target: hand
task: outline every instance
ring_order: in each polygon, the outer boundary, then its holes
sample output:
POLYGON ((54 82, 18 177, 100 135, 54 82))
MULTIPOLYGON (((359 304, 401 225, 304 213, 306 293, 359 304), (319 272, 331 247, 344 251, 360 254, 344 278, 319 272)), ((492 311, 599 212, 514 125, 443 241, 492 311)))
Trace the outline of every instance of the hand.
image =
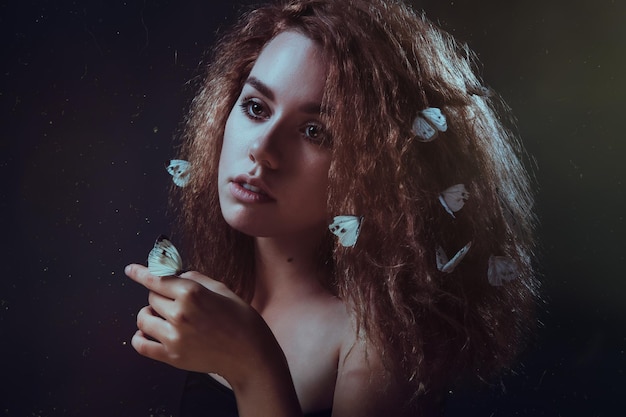
POLYGON ((187 272, 178 277, 158 277, 151 275, 146 267, 134 264, 126 267, 125 272, 130 278, 149 289, 148 305, 141 309, 137 316, 138 330, 132 339, 132 345, 141 355, 169 364, 178 368, 200 372, 213 372, 222 375, 231 383, 244 378, 245 373, 257 366, 262 357, 263 347, 258 345, 266 340, 268 335, 262 333, 267 332, 272 340, 273 336, 258 313, 220 282, 211 279, 197 272, 187 272))
POLYGON ((132 339, 132 345, 141 355, 187 370, 218 373, 231 384, 237 398, 240 416, 302 416, 300 406, 285 357, 278 343, 266 323, 254 309, 238 297, 224 285, 197 272, 187 272, 178 277, 158 277, 151 275, 146 267, 134 264, 126 267, 125 272, 129 277, 149 289, 149 305, 140 310, 137 317, 138 330, 132 339))

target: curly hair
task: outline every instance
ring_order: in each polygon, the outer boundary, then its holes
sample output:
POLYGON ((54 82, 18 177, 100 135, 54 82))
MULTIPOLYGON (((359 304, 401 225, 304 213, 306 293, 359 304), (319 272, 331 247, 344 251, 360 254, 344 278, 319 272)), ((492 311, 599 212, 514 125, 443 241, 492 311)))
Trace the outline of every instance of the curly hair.
POLYGON ((318 43, 330 65, 322 106, 330 110, 321 116, 332 139, 327 208, 329 215, 353 214, 365 217, 357 246, 344 249, 329 236, 320 247, 320 267, 328 270, 327 288, 353 309, 359 328, 380 352, 387 365, 420 387, 436 384, 466 369, 485 377, 511 364, 533 322, 533 311, 539 293, 534 269, 533 204, 530 179, 522 164, 523 150, 513 131, 509 108, 479 79, 474 53, 401 1, 375 0, 295 0, 275 3, 248 11, 217 43, 203 84, 194 100, 187 118, 181 157, 190 160, 193 175, 188 186, 175 192, 186 250, 195 268, 223 282, 245 299, 250 300, 254 286, 252 238, 230 228, 221 216, 216 181, 225 122, 262 48, 276 35, 289 29, 301 33, 318 43), (447 117, 448 129, 431 142, 419 141, 411 127, 419 110, 437 106, 447 117), (490 256, 505 256, 516 265, 518 278, 495 287, 486 280, 490 256), (443 190, 457 183, 463 183, 471 195, 464 208, 452 217, 437 200, 443 190), (436 262, 436 247, 453 254, 470 241, 473 245, 463 260, 451 273, 440 272, 436 262))

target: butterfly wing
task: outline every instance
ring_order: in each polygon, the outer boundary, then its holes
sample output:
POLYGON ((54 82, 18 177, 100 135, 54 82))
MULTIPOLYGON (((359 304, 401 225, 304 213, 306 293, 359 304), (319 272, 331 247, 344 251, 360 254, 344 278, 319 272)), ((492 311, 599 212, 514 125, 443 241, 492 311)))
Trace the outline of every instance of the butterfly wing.
POLYGON ((177 186, 182 187, 186 186, 188 184, 190 177, 190 165, 188 161, 182 160, 171 160, 166 170, 173 176, 173 181, 177 186))
POLYGON ((431 107, 432 108, 427 108, 421 111, 422 116, 439 131, 444 132, 447 130, 447 121, 445 117, 439 108, 435 108, 431 107))
POLYGON ((448 273, 452 272, 465 256, 469 250, 471 246, 471 242, 470 242, 459 250, 452 259, 448 260, 446 255, 442 248, 440 247, 437 248, 436 253, 437 268, 442 272, 448 273))
POLYGON ((453 217, 455 217, 453 213, 458 211, 462 208, 469 197, 469 194, 465 188, 464 184, 457 184, 448 188, 441 193, 439 197, 439 200, 446 211, 453 217))
POLYGON ((151 274, 157 276, 169 276, 178 275, 182 269, 182 259, 177 249, 170 241, 167 236, 161 235, 156 241, 148 256, 148 269, 151 274))
POLYGON ((502 256, 490 256, 488 263, 488 281, 493 286, 500 286, 504 283, 512 280, 518 277, 518 270, 514 262, 509 258, 502 256))
POLYGON ((445 266, 449 261, 449 259, 441 246, 440 248, 440 246, 436 248, 436 262, 438 270, 443 271, 443 270, 445 266))
POLYGON ((364 218, 357 216, 343 215, 334 217, 333 223, 329 225, 329 230, 338 237, 341 245, 345 247, 354 247, 359 236, 362 220, 364 218))
POLYGON ((436 138, 437 130, 425 119, 419 114, 415 119, 412 125, 412 131, 421 141, 425 142, 429 142, 436 138))

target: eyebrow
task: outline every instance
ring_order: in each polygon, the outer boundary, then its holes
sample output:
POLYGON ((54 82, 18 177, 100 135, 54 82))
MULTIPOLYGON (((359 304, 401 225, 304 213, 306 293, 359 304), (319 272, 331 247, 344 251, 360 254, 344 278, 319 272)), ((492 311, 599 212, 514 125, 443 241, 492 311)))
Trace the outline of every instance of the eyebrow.
POLYGON ((275 98, 274 94, 270 88, 264 83, 257 78, 253 76, 251 76, 246 80, 246 84, 250 85, 251 86, 260 92, 264 95, 269 99, 273 101, 275 98))
MULTIPOLYGON (((265 96, 270 100, 275 101, 275 96, 270 87, 254 76, 250 76, 245 83, 251 86, 265 96)), ((302 105, 299 110, 305 113, 314 114, 318 115, 321 114, 321 103, 316 103, 310 102, 302 105)))

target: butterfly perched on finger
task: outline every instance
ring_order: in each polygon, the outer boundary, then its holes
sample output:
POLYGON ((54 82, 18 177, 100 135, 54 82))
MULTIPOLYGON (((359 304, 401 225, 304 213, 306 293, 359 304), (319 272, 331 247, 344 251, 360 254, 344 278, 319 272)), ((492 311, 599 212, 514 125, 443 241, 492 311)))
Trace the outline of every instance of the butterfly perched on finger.
POLYGON ((161 235, 156 239, 154 246, 148 255, 148 270, 153 275, 162 277, 179 275, 182 271, 182 259, 178 251, 166 235, 161 235))

